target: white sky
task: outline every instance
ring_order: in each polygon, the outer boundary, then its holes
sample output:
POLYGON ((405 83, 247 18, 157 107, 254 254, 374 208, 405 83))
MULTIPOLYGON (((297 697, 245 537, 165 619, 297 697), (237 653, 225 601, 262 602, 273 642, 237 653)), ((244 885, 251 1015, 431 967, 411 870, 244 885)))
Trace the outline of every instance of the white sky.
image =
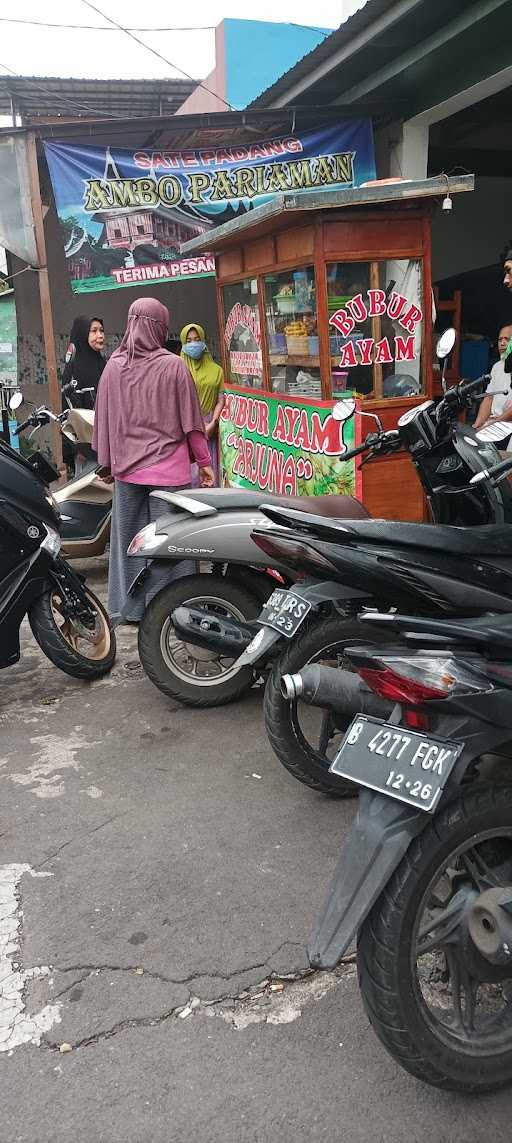
MULTIPOLYGON (((69 24, 105 25, 104 21, 81 0, 48 0, 44 5, 38 0, 19 0, 16 4, 0 3, 0 62, 22 75, 100 78, 157 78, 180 75, 118 30, 100 31, 51 29, 3 22, 6 17, 69 24)), ((122 24, 133 28, 174 26, 199 28, 220 23, 223 18, 241 18, 240 0, 196 0, 189 5, 171 0, 155 0, 143 5, 139 0, 92 0, 102 11, 122 24)), ((252 9, 248 6, 242 10, 245 17, 275 22, 292 22, 319 27, 333 28, 367 0, 298 0, 257 0, 252 9)), ((204 78, 214 67, 214 30, 193 30, 136 34, 195 78, 204 78)))

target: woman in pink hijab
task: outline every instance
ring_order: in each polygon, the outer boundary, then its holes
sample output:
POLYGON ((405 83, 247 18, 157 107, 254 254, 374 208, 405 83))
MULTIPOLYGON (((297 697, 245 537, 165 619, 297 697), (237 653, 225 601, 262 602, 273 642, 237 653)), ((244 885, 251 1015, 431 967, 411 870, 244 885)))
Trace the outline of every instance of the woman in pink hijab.
MULTIPOLYGON (((97 393, 93 447, 97 453, 99 464, 108 470, 115 482, 110 548, 108 603, 113 622, 138 622, 142 616, 145 601, 139 598, 136 605, 127 594, 128 587, 139 569, 139 561, 125 555, 134 533, 162 514, 162 504, 148 494, 155 489, 183 489, 191 486, 191 461, 198 465, 201 485, 211 487, 214 480, 207 440, 194 381, 183 362, 164 348, 168 333, 169 317, 167 308, 155 298, 144 298, 133 302, 129 309, 127 329, 120 346, 111 356, 103 372, 97 393)), ((152 582, 149 575, 146 595, 151 597, 160 585, 152 582)))

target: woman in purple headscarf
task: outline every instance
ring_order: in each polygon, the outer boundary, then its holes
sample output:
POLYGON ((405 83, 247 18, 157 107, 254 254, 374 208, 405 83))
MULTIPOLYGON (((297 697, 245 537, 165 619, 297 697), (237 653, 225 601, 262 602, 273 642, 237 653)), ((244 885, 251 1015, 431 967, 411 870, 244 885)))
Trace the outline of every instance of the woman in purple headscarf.
MULTIPOLYGON (((115 488, 110 547, 108 605, 113 622, 139 622, 146 601, 139 598, 135 604, 127 594, 127 588, 139 569, 139 560, 126 557, 127 547, 136 532, 162 514, 162 504, 148 494, 155 489, 184 489, 191 485, 191 460, 199 466, 201 484, 209 488, 215 482, 196 389, 192 377, 183 362, 164 348, 168 333, 169 317, 167 309, 157 299, 143 298, 130 305, 126 332, 119 348, 113 353, 105 368, 98 388, 93 443, 99 462, 115 480, 115 488)), ((146 598, 150 598, 160 586, 149 575, 146 598)))

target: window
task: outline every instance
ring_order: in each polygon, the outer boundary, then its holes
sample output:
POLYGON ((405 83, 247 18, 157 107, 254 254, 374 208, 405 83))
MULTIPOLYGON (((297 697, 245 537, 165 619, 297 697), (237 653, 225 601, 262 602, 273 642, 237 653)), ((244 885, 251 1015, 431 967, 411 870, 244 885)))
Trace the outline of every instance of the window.
POLYGON ((332 263, 327 265, 327 284, 333 396, 342 391, 352 390, 366 397, 400 397, 417 395, 422 393, 423 289, 421 260, 392 260, 357 263, 332 263))
POLYGON ((114 237, 117 238, 121 238, 122 236, 122 232, 120 228, 115 227, 113 231, 114 237))
POLYGON ((258 301, 257 278, 245 280, 223 287, 224 331, 224 339, 227 353, 228 373, 227 380, 233 384, 260 389, 263 385, 263 372, 258 301))
POLYGON ((278 274, 269 274, 264 278, 266 324, 270 369, 270 384, 273 391, 299 395, 320 396, 322 391, 319 364, 319 342, 316 311, 316 296, 314 270, 312 266, 302 268, 278 274))
POLYGON ((137 234, 142 235, 146 234, 145 227, 142 225, 137 225, 136 230, 137 230, 137 234))

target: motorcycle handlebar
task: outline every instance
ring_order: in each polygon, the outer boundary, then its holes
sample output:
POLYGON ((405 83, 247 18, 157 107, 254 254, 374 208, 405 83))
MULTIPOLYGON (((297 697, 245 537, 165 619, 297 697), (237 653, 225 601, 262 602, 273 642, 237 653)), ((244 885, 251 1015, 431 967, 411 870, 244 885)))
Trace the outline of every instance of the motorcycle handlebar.
POLYGON ((342 457, 343 460, 349 460, 361 454, 366 451, 371 447, 371 442, 370 444, 365 441, 360 445, 348 450, 342 457))
POLYGON ((488 469, 485 469, 473 476, 469 484, 473 486, 487 479, 491 479, 496 484, 502 477, 512 469, 512 454, 509 458, 504 460, 488 469))
POLYGON ((377 433, 372 433, 368 435, 363 443, 347 451, 341 459, 348 460, 365 452, 372 450, 378 451, 378 450, 396 446, 401 448, 401 444, 397 430, 390 430, 377 433))
POLYGON ((441 414, 455 405, 463 405, 465 399, 472 395, 484 390, 490 379, 488 375, 483 375, 474 380, 466 382, 461 382, 456 386, 446 392, 437 409, 438 418, 443 415, 441 414))
POLYGON ((16 431, 18 434, 22 432, 32 424, 32 418, 28 418, 23 422, 22 423, 17 425, 16 431))

